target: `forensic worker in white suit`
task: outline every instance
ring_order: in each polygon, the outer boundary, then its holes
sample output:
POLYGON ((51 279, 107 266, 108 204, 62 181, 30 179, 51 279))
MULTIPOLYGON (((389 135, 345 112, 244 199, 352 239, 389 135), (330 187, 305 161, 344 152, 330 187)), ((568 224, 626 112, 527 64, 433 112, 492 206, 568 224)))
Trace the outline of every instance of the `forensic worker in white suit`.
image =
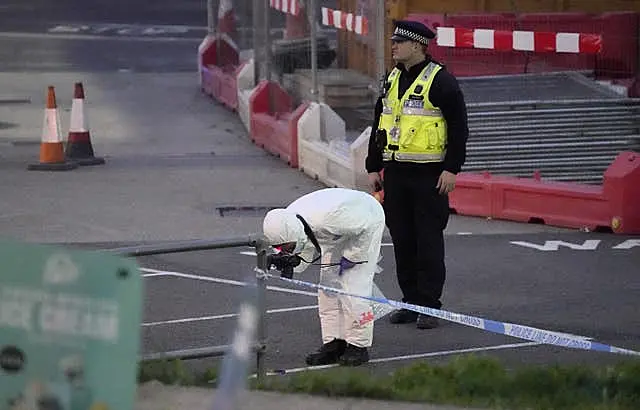
MULTIPOLYGON (((263 232, 266 239, 279 252, 298 256, 299 264, 294 269, 294 273, 301 273, 320 258, 320 284, 362 296, 372 296, 374 280, 385 224, 385 215, 381 204, 369 193, 344 188, 326 188, 304 195, 283 209, 275 209, 268 212, 263 220, 263 232)), ((322 346, 306 357, 306 363, 311 366, 338 363, 345 366, 357 366, 369 361, 368 348, 372 345, 374 322, 374 316, 371 301, 320 290, 318 294, 319 316, 321 324, 322 346)))

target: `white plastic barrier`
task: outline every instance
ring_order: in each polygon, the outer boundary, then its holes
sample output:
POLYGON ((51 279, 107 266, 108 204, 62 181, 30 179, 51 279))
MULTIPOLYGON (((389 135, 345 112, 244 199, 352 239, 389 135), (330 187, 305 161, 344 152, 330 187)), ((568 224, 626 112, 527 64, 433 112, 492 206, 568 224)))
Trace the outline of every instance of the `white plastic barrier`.
POLYGON ((352 165, 353 178, 356 189, 367 190, 368 188, 368 179, 365 165, 365 161, 368 154, 368 146, 372 128, 371 126, 368 126, 350 146, 350 150, 352 165))
POLYGON ((344 120, 325 103, 311 103, 298 122, 298 143, 299 169, 308 175, 329 186, 335 187, 358 188, 366 188, 366 173, 364 169, 364 160, 367 154, 368 139, 370 132, 370 127, 366 130, 351 144, 347 141, 345 124, 344 120))
POLYGON ((238 113, 248 133, 251 134, 250 123, 249 100, 250 97, 255 88, 254 85, 254 59, 251 57, 243 67, 238 74, 237 83, 238 91, 238 113))

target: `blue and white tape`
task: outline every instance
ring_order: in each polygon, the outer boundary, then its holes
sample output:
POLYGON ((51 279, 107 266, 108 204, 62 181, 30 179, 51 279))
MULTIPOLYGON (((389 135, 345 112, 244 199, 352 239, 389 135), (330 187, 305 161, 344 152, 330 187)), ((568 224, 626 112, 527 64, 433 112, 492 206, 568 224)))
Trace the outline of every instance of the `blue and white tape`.
POLYGON ((390 306, 397 309, 405 309, 463 325, 480 329, 490 332, 544 344, 559 346, 569 348, 640 356, 640 352, 613 346, 593 341, 586 337, 557 332, 521 325, 487 319, 401 302, 379 297, 363 296, 349 293, 342 290, 299 280, 284 278, 277 275, 266 274, 265 276, 271 278, 277 278, 288 283, 305 287, 317 289, 346 296, 355 297, 390 306))

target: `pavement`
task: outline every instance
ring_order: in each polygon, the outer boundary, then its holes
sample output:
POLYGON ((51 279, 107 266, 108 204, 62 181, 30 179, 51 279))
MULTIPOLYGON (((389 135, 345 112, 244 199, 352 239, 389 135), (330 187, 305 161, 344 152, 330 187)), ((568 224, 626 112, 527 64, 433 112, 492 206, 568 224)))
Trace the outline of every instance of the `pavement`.
MULTIPOLYGON (((340 399, 319 397, 300 394, 284 395, 268 392, 245 392, 238 397, 238 410, 245 409, 277 410, 290 409, 321 410, 457 410, 474 410, 469 408, 410 403, 381 401, 357 399, 340 399)), ((176 386, 166 386, 153 381, 140 386, 139 391, 139 399, 134 410, 175 410, 179 409, 202 410, 210 410, 213 395, 217 392, 211 389, 201 388, 187 388, 176 386)))
MULTIPOLYGON (((198 88, 194 57, 202 32, 196 29, 170 31, 167 26, 203 27, 204 2, 156 2, 148 14, 142 1, 127 2, 127 10, 113 3, 113 14, 103 13, 107 2, 88 12, 78 0, 67 0, 45 10, 35 1, 6 1, 0 8, 0 22, 25 21, 0 31, 0 161, 0 231, 4 237, 33 242, 97 249, 180 240, 227 238, 260 232, 262 215, 271 207, 285 205, 307 192, 325 187, 251 144, 238 117, 203 95, 198 88), (73 83, 83 80, 93 146, 97 156, 104 156, 107 164, 57 173, 27 171, 27 165, 38 159, 46 86, 55 85, 64 134, 68 129, 73 83), (51 16, 51 26, 44 17, 27 19, 36 10, 36 16, 51 16)), ((448 276, 443 309, 585 336, 630 349, 640 349, 640 324, 635 303, 640 295, 638 237, 588 233, 548 226, 453 216, 446 231, 448 276)), ((229 343, 234 327, 241 286, 256 262, 249 248, 230 249, 138 258, 145 277, 145 303, 142 354, 229 343)), ((566 363, 609 364, 620 356, 543 346, 450 323, 432 331, 420 331, 409 325, 395 328, 382 319, 377 321, 370 370, 383 373, 419 360, 440 363, 463 354, 493 355, 509 365, 566 363)), ((313 290, 292 287, 273 278, 267 297, 267 369, 285 374, 309 370, 302 365, 304 354, 319 345, 319 326, 313 290)), ((374 409, 419 407, 358 400, 341 400, 252 392, 244 396, 242 408, 374 409)), ((151 383, 140 387, 137 409, 204 408, 214 390, 171 387, 151 383)), ((400 295, 395 282, 392 248, 387 234, 377 284, 387 297, 398 300, 400 295)), ((219 365, 218 359, 205 359, 188 363, 195 370, 219 365)), ((318 272, 312 269, 300 278, 313 282, 318 272)))

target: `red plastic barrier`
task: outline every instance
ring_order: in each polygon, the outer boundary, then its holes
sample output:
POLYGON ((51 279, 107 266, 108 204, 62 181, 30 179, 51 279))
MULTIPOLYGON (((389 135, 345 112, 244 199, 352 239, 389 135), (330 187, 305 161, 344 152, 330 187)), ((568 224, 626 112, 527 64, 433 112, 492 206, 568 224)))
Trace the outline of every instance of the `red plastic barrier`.
POLYGON ((615 232, 640 234, 640 153, 628 151, 620 154, 605 172, 603 187, 604 195, 608 201, 612 228, 615 232))
POLYGON ((300 118, 308 106, 305 102, 292 111, 292 98, 278 83, 262 81, 250 97, 249 105, 251 122, 251 138, 254 143, 267 151, 281 158, 290 166, 294 168, 298 168, 298 136, 297 125, 300 118), (271 98, 272 109, 269 113, 269 98, 271 98))
POLYGON ((611 230, 616 233, 635 234, 640 232, 640 154, 632 152, 621 152, 605 172, 603 186, 593 186, 575 183, 545 182, 536 179, 504 178, 492 182, 493 204, 493 218, 525 222, 539 222, 550 225, 574 228, 587 228, 591 230, 611 230))
POLYGON ((237 77, 239 72, 242 67, 239 60, 239 55, 235 44, 229 37, 222 35, 213 39, 206 44, 199 50, 201 57, 201 67, 202 85, 203 91, 231 109, 236 110, 238 106, 237 93, 237 77))
MULTIPOLYGON (((481 216, 527 223, 532 222, 570 228, 586 228, 593 231, 602 230, 625 234, 640 234, 640 153, 628 151, 619 154, 605 172, 603 186, 597 186, 575 183, 542 181, 538 178, 531 179, 490 175, 489 173, 477 174, 460 173, 457 177, 455 190, 450 194, 450 208, 458 215, 481 216)), ((384 191, 372 193, 380 202, 384 201, 384 191)))
POLYGON ((505 178, 493 183, 493 204, 492 214, 493 218, 522 222, 532 222, 574 228, 587 228, 591 230, 596 230, 608 227, 610 223, 607 201, 602 194, 602 187, 571 183, 559 182, 545 182, 534 179, 514 178, 505 178))
POLYGON ((491 190, 492 178, 489 173, 475 174, 460 173, 456 179, 456 185, 454 191, 449 195, 450 203, 450 208, 460 215, 479 216, 488 216, 492 215, 492 194, 491 190))

